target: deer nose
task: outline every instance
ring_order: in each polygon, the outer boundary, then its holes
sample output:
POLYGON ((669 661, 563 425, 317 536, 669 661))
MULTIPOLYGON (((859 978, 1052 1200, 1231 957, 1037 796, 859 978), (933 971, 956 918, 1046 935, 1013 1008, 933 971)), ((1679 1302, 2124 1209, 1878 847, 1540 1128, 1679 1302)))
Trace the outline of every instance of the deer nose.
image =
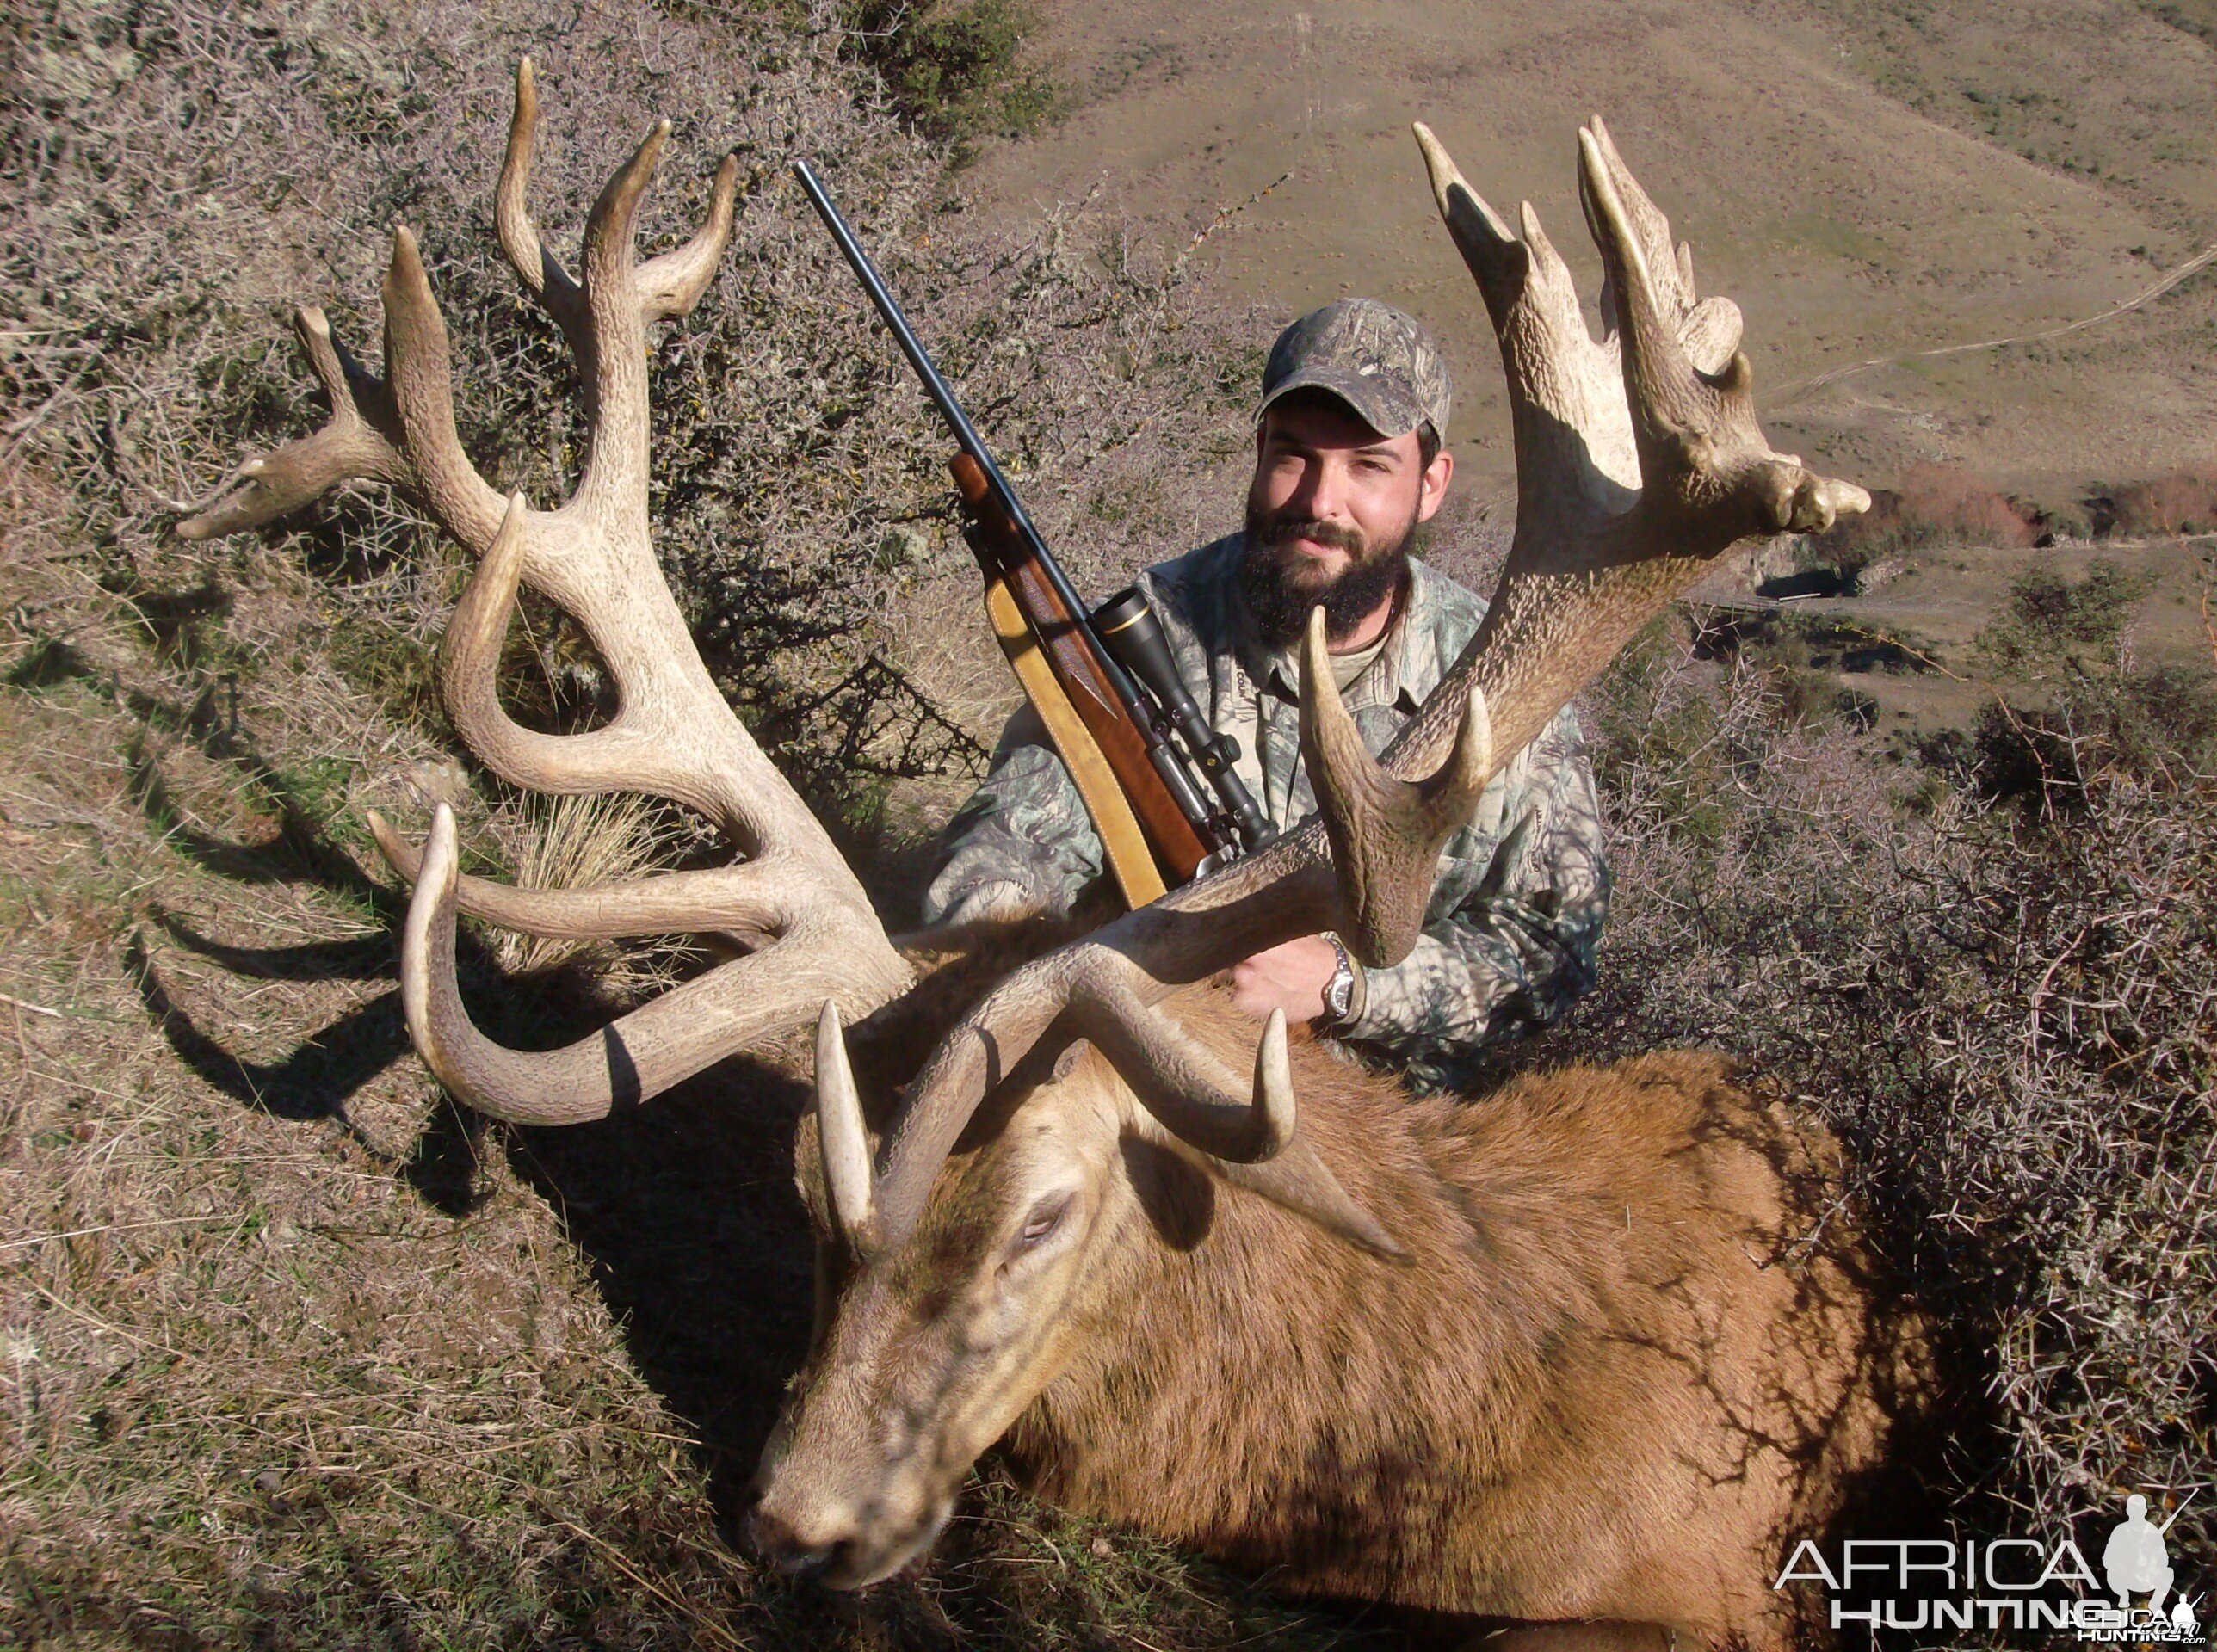
POLYGON ((804 1532, 789 1519, 759 1506, 749 1516, 746 1528, 748 1541, 756 1555, 786 1575, 804 1578, 817 1577, 824 1572, 846 1543, 845 1538, 819 1532, 804 1532))

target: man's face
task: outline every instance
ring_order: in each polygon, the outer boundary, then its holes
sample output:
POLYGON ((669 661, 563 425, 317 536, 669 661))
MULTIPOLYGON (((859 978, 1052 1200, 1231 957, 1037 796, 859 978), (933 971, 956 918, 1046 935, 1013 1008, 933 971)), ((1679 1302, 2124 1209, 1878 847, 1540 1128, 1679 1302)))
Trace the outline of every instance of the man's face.
POLYGON ((1442 450, 1426 465, 1417 433, 1382 438, 1336 397, 1302 391, 1269 407, 1257 431, 1257 459, 1247 502, 1248 548, 1242 583, 1257 620, 1275 642, 1297 635, 1311 605, 1325 604, 1328 635, 1345 637, 1399 589, 1411 531, 1439 509, 1453 468, 1452 457, 1442 450))

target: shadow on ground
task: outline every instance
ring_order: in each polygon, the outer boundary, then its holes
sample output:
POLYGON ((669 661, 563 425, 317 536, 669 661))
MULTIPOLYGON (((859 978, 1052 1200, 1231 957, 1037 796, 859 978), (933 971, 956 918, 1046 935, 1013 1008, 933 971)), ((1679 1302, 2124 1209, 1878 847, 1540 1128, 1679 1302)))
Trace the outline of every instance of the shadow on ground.
MULTIPOLYGON (((478 1171, 486 1150, 503 1151, 519 1176, 550 1203, 584 1254, 641 1375, 696 1429, 722 1513, 734 1509, 791 1375, 805 1353, 811 1310, 811 1237, 791 1177, 792 1140, 805 1092, 767 1067, 735 1058, 664 1095, 596 1123, 557 1129, 515 1129, 442 1100, 404 1161, 391 1166, 430 1206, 462 1217, 483 1197, 478 1171)), ((307 982, 394 982, 403 894, 371 876, 300 800, 213 695, 185 706, 135 695, 131 708, 150 729, 180 735, 238 769, 275 804, 280 829, 266 843, 235 842, 187 823, 174 807, 159 763, 142 740, 128 755, 133 796, 164 841, 202 868, 240 883, 316 883, 386 922, 387 934, 266 948, 226 944, 158 908, 151 917, 167 942, 243 977, 307 982)), ((179 1059, 219 1093, 278 1119, 334 1119, 351 1131, 349 1101, 411 1050, 397 984, 367 998, 273 1062, 246 1059, 204 1031, 169 991, 145 934, 127 945, 125 965, 150 1018, 179 1059)), ((473 1017, 488 1036, 520 1049, 553 1048, 595 1031, 618 1013, 580 969, 524 978, 506 976, 465 926, 458 939, 458 973, 473 1017)))

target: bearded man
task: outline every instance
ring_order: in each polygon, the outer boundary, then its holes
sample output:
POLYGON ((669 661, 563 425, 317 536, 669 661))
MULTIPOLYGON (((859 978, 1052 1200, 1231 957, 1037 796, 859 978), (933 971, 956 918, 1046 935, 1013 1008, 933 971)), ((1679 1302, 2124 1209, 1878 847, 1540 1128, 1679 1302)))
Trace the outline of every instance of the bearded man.
MULTIPOLYGON (((1443 359, 1419 324, 1380 302, 1358 298, 1330 305, 1296 321, 1278 337, 1264 368, 1244 530, 1147 570, 1141 580, 1211 726, 1238 742, 1238 769, 1274 827, 1301 820, 1316 808, 1298 745, 1299 646, 1312 607, 1323 605, 1335 678, 1368 747, 1376 754, 1415 713, 1475 632, 1486 605, 1411 554, 1423 527, 1441 507, 1454 466, 1442 443, 1453 395, 1443 359)), ((1391 1057, 1420 1088, 1458 1088, 1484 1045, 1547 1022, 1591 984, 1609 885, 1593 780, 1574 712, 1567 708, 1488 784, 1470 821, 1443 848, 1424 932, 1409 959, 1390 969, 1364 970, 1331 934, 1303 937, 1245 960, 1231 972, 1236 1003, 1260 1020, 1274 1010, 1391 1057)), ((943 861, 924 898, 926 923, 1070 909, 1103 876, 1104 854, 1079 796, 1035 714, 1027 706, 1006 727, 986 780, 947 828, 943 861)))

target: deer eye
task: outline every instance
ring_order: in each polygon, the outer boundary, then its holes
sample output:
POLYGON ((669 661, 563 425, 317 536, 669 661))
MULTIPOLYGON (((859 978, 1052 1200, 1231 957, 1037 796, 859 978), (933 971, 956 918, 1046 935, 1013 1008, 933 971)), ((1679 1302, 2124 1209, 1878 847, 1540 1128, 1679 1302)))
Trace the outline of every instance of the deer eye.
POLYGON ((1042 1199, 1031 1211, 1020 1231, 1016 1248, 1020 1252, 1034 1249, 1056 1230, 1072 1202, 1072 1196, 1067 1193, 1042 1199))

